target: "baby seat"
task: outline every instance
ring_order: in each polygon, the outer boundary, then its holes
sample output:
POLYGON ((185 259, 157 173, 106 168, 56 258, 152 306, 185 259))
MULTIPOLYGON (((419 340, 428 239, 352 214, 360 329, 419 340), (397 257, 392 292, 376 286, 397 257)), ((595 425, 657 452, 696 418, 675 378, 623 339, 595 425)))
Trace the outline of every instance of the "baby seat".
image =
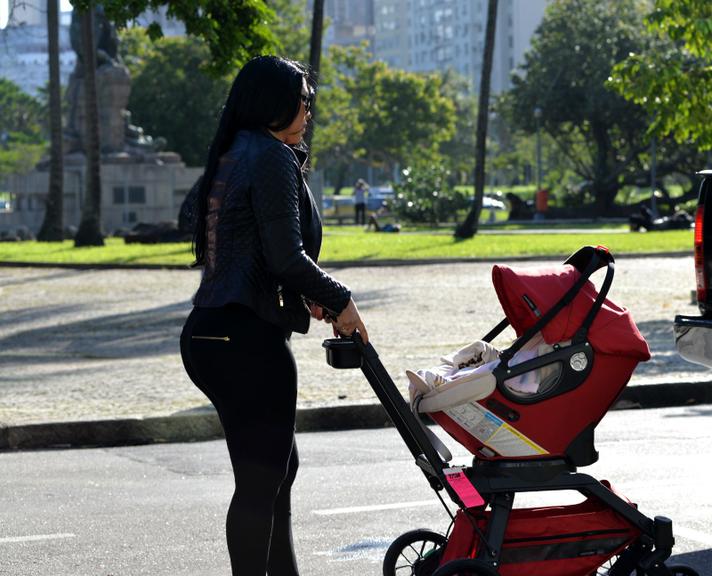
POLYGON ((593 443, 594 429, 624 388, 637 364, 650 358, 648 345, 636 327, 628 311, 606 298, 613 276, 613 259, 604 248, 585 247, 559 266, 543 268, 515 268, 499 265, 493 266, 493 283, 506 318, 479 342, 443 359, 443 365, 423 371, 408 371, 412 409, 419 413, 426 413, 453 437, 481 460, 549 458, 563 458, 576 467, 596 462, 597 456, 593 443), (488 343, 511 324, 518 337, 509 348, 499 353, 488 343), (599 292, 588 278, 603 265, 608 268, 599 292))

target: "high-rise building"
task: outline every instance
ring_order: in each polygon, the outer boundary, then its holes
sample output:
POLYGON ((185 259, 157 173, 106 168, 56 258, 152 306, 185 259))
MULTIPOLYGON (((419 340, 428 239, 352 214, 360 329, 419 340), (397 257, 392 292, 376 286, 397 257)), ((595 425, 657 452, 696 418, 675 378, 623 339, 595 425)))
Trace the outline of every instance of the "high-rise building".
MULTIPOLYGON (((329 25, 324 34, 323 42, 324 48, 333 45, 353 45, 365 41, 371 44, 373 40, 374 27, 373 0, 324 0, 324 17, 329 20, 329 25)), ((307 20, 311 21, 313 6, 313 0, 307 0, 307 20)))
MULTIPOLYGON (((41 13, 42 22, 29 25, 25 20, 22 24, 18 24, 13 15, 6 28, 0 29, 0 77, 10 80, 21 87, 24 92, 36 95, 39 89, 47 85, 49 72, 48 66, 48 41, 45 11, 41 13)), ((64 18, 59 29, 59 40, 60 80, 63 85, 67 84, 69 76, 74 68, 76 60, 76 55, 71 46, 69 36, 69 24, 64 18)), ((29 7, 30 2, 26 2, 24 12, 34 14, 29 7)))
POLYGON ((8 4, 11 10, 9 23, 13 25, 38 26, 45 26, 46 20, 47 0, 22 0, 16 1, 12 0, 8 4))
MULTIPOLYGON (((394 67, 421 72, 442 71, 452 69, 470 80, 473 90, 478 88, 481 71, 488 4, 486 0, 372 0, 374 4, 375 37, 373 47, 374 56, 394 67)), ((529 47, 531 37, 542 19, 546 6, 552 0, 500 0, 498 9, 495 48, 491 81, 492 92, 496 93, 509 89, 511 72, 522 62, 524 54, 529 47)))
MULTIPOLYGON (((0 30, 0 77, 8 79, 19 85, 26 92, 34 95, 48 82, 48 52, 46 12, 47 0, 13 0, 8 26, 0 30)), ((65 87, 76 62, 76 55, 71 46, 69 36, 69 28, 71 21, 71 12, 61 12, 60 17, 59 44, 60 50, 60 81, 65 87)), ((143 13, 137 20, 136 24, 146 26, 154 22, 160 24, 165 36, 179 36, 185 34, 185 28, 182 22, 168 18, 166 8, 162 7, 156 11, 143 13)))

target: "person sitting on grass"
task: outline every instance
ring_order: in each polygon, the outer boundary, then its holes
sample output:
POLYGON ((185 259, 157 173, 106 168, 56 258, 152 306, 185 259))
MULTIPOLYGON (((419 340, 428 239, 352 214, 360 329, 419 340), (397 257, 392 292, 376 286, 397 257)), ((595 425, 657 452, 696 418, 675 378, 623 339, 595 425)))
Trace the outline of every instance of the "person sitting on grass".
POLYGON ((395 218, 391 212, 387 201, 383 201, 382 205, 377 211, 370 214, 368 224, 365 230, 370 231, 372 226, 375 232, 400 232, 401 227, 395 220, 395 218))

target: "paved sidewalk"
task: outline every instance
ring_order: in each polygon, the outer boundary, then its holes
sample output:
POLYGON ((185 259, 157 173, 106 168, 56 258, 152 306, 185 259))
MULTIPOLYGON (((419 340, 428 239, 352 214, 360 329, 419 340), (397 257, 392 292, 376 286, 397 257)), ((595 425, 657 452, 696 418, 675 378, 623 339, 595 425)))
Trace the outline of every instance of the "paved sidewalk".
MULTIPOLYGON (((196 271, 162 270, 88 270, 0 267, 0 448, 31 447, 197 439, 219 435, 218 419, 184 374, 178 351, 178 336, 200 276, 196 271)), ((490 279, 491 263, 456 263, 431 265, 338 269, 334 275, 352 287, 373 343, 401 391, 406 392, 404 369, 432 366, 440 356, 482 336, 503 317, 490 279)), ((712 401, 712 371, 683 361, 674 350, 671 322, 675 314, 697 314, 696 307, 689 302, 694 280, 692 256, 647 258, 619 257, 610 298, 628 307, 654 352, 652 360, 639 366, 627 390, 623 405, 663 405, 712 401)), ((321 341, 331 335, 329 326, 316 323, 308 336, 294 335, 293 348, 300 369, 299 414, 298 426, 302 430, 345 428, 381 424, 386 419, 360 370, 335 370, 326 365, 321 341)), ((559 260, 517 262, 515 266, 535 266, 559 260)), ((502 345, 514 334, 508 330, 498 341, 502 345)))

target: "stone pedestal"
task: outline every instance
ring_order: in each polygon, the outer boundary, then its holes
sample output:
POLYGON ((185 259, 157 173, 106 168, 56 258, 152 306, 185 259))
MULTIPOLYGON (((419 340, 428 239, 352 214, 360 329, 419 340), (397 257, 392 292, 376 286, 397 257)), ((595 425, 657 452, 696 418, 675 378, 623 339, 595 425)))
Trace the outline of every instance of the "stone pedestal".
MULTIPOLYGON (((130 93, 130 78, 127 68, 122 65, 105 65, 98 68, 96 72, 97 93, 99 113, 99 128, 102 154, 109 154, 123 151, 125 146, 125 121, 123 113, 127 106, 130 93)), ((84 78, 75 73, 71 75, 67 92, 67 97, 70 109, 67 128, 65 130, 65 149, 69 153, 83 150, 83 144, 85 135, 84 78)))

